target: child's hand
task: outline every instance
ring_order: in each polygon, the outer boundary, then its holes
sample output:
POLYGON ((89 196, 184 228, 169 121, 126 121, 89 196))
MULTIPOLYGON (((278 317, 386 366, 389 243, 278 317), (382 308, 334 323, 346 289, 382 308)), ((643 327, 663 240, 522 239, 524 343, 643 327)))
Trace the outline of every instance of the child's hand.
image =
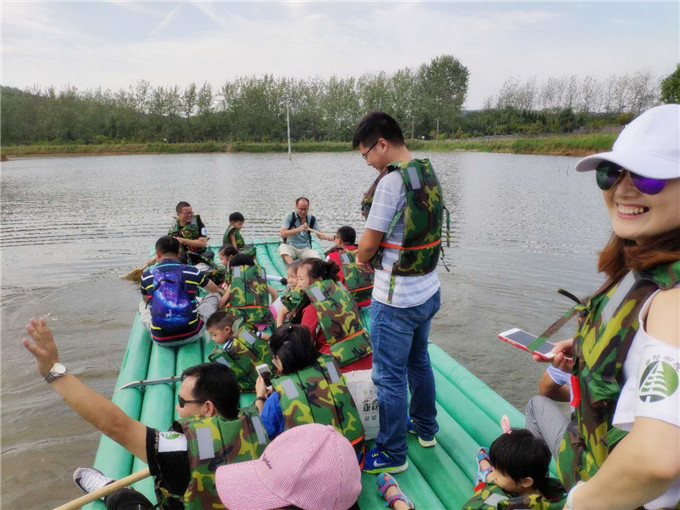
POLYGON ((557 368, 566 372, 571 372, 571 367, 569 363, 573 364, 572 356, 573 338, 554 343, 555 345, 551 352, 555 353, 555 357, 550 360, 545 360, 533 354, 533 359, 536 361, 549 361, 557 368))

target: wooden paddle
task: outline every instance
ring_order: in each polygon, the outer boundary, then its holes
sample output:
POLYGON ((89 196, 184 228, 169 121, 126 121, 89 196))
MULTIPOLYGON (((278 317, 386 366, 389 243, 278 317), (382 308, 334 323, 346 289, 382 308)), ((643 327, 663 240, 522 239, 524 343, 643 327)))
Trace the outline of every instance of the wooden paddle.
POLYGON ((147 477, 150 476, 150 471, 148 467, 139 471, 105 486, 97 490, 69 502, 54 509, 55 510, 76 510, 89 503, 112 493, 147 477))

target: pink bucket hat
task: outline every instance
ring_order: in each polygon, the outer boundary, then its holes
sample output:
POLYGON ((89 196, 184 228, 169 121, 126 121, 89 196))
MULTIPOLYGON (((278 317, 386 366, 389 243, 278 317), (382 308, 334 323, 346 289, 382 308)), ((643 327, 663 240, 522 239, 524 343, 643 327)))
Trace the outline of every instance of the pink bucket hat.
POLYGON ((361 473, 354 450, 349 441, 332 427, 318 424, 309 424, 295 427, 281 434, 266 447, 260 459, 221 466, 216 470, 216 486, 221 501, 231 510, 265 510, 293 505, 306 510, 347 510, 355 503, 361 491, 361 473))
POLYGON ((656 179, 669 179, 680 178, 680 105, 674 104, 667 104, 650 109, 636 118, 625 127, 613 145, 612 151, 593 155, 582 159, 576 165, 576 171, 586 171, 595 170, 601 161, 609 161, 637 174, 646 177, 656 179))

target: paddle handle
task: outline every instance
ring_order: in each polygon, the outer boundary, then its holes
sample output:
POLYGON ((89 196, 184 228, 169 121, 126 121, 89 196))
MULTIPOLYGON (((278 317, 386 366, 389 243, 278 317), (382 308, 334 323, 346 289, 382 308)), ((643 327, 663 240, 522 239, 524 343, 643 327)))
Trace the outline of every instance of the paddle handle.
POLYGON ((139 471, 105 486, 97 490, 69 502, 54 509, 55 510, 76 510, 89 503, 134 483, 151 475, 148 467, 139 471))

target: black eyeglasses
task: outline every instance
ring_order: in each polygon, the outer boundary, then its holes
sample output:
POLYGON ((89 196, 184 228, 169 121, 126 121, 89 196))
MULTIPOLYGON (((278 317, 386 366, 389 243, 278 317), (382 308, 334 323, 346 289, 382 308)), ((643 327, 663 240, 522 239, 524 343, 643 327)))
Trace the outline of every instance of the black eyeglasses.
POLYGON ((178 395, 178 403, 180 408, 184 408, 185 405, 190 403, 201 404, 202 404, 206 401, 198 400, 186 400, 182 397, 178 395))
POLYGON ((634 187, 643 194, 652 195, 660 193, 665 187, 667 179, 655 179, 642 176, 626 170, 621 166, 609 161, 601 161, 596 168, 596 181, 601 190, 608 190, 619 184, 624 177, 624 174, 627 173, 634 187))
POLYGON ((379 140, 379 139, 371 145, 366 152, 365 152, 361 154, 362 158, 366 160, 369 153, 377 144, 379 140))

